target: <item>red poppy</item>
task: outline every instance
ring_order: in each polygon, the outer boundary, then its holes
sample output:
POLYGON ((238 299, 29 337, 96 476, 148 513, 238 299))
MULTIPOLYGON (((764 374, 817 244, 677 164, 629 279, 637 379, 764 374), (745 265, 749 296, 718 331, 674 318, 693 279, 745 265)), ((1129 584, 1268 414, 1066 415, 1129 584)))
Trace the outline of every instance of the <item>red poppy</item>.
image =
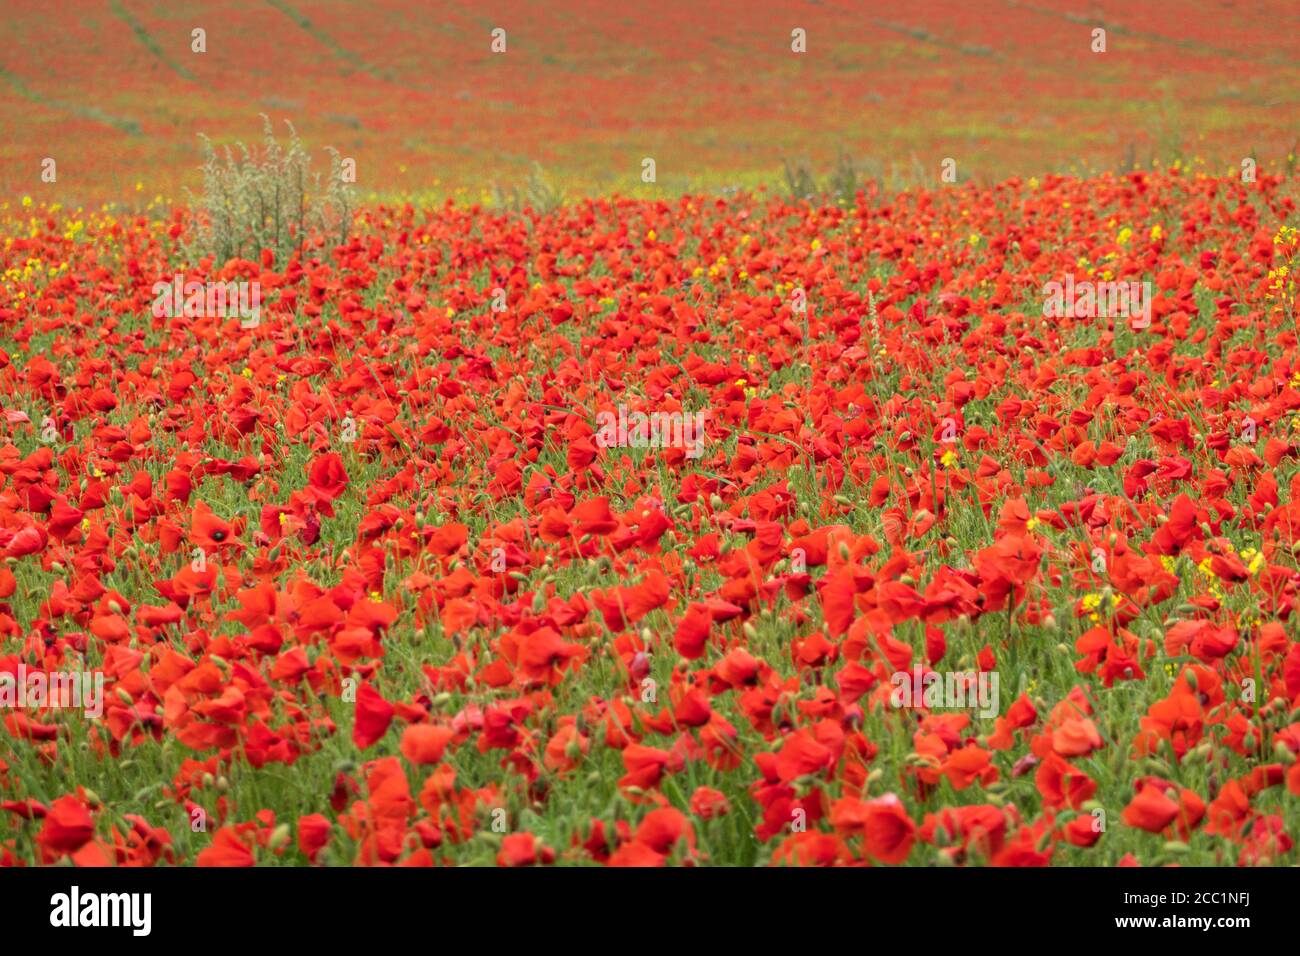
POLYGON ((353 730, 353 741, 358 748, 365 749, 371 746, 384 736, 393 718, 395 712, 393 706, 367 683, 363 683, 356 692, 355 719, 353 730))

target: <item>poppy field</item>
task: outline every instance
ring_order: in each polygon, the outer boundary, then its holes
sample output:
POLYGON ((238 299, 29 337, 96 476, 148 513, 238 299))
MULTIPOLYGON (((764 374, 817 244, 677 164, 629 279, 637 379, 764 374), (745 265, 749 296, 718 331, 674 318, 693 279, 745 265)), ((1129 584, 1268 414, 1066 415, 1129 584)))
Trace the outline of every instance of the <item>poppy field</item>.
MULTIPOLYGON (((941 147, 927 153, 925 183, 861 179, 837 196, 778 188, 603 190, 570 165, 581 190, 549 205, 493 203, 486 189, 416 202, 392 176, 328 227, 276 225, 265 243, 213 232, 196 203, 61 202, 61 184, 106 199, 104 171, 78 182, 75 162, 0 199, 0 866, 999 866, 1295 866, 1300 802, 1300 234, 1292 127, 1243 112, 1270 151, 1246 162, 1186 155, 1104 171, 947 177, 941 147)), ((379 47, 340 59, 378 83, 379 47)), ((126 19, 156 33, 160 8, 126 2, 126 19)), ((722 148, 700 152, 703 183, 727 175, 722 148)), ((367 156, 409 162, 383 138, 369 142, 367 156)), ((581 152, 577 132, 555 146, 561 158, 581 152)), ((296 43, 333 34, 295 26, 296 43)))
POLYGON ((493 863, 1262 863, 1290 861, 1300 778, 1300 647, 1293 624, 1300 528, 1296 287, 1295 199, 1274 176, 1256 182, 1175 171, 905 193, 877 208, 820 208, 773 199, 582 202, 547 217, 380 206, 362 214, 350 242, 288 262, 232 260, 214 274, 261 280, 262 320, 152 317, 149 307, 180 223, 39 212, 7 222, 3 422, 4 667, 103 673, 102 716, 13 709, 3 715, 4 862, 12 864, 493 863), (1042 316, 1039 289, 1054 274, 1103 272, 1152 280, 1151 324, 1042 316), (596 415, 616 407, 707 411, 701 450, 597 443, 596 415), (996 713, 894 703, 895 673, 999 673, 996 713))
POLYGON ((6 3, 0 83, 0 197, 12 201, 24 195, 72 206, 110 201, 145 206, 155 195, 181 204, 196 186, 198 133, 228 144, 256 137, 259 113, 293 121, 307 142, 355 157, 364 196, 406 194, 420 202, 484 202, 525 182, 536 162, 570 199, 617 194, 646 198, 780 183, 784 161, 829 169, 844 155, 868 168, 885 189, 932 180, 940 157, 956 157, 963 172, 993 183, 1011 175, 1082 174, 1198 156, 1235 165, 1246 154, 1281 160, 1296 146, 1300 64, 1295 37, 1300 20, 1290 0, 1257 0, 1251 3, 1097 0, 932 0, 864 5, 846 0, 743 0, 609 4, 586 0, 497 0, 434 4, 409 0, 61 0, 53 17, 43 4, 6 3), (61 162, 57 190, 31 176, 44 156, 61 162), (656 189, 645 188, 637 164, 647 155, 659 160, 656 189), (1106 53, 1091 52, 1092 27, 1108 29, 1106 53), (490 47, 493 28, 507 31, 503 53, 490 47), (791 32, 805 31, 805 53, 791 51, 791 32), (193 51, 194 29, 205 30, 204 53, 193 51))

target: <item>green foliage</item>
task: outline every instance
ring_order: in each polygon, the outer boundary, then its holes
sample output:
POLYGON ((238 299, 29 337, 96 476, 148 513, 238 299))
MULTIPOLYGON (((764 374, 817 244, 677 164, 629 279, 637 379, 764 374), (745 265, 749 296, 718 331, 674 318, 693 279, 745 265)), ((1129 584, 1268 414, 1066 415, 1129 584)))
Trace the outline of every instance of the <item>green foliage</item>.
POLYGON ((807 162, 801 160, 792 163, 788 160, 784 161, 784 178, 786 194, 793 199, 815 202, 820 200, 833 205, 845 206, 854 204, 861 180, 858 166, 848 154, 841 149, 834 167, 827 175, 823 185, 819 185, 818 179, 807 162))
POLYGON ((788 160, 783 161, 786 192, 792 199, 812 200, 816 197, 818 190, 815 177, 807 163, 802 160, 797 160, 793 164, 788 160))
POLYGON ((221 264, 235 257, 254 258, 264 249, 271 249, 280 263, 292 255, 314 231, 337 236, 339 243, 345 241, 354 216, 354 187, 344 180, 343 159, 335 148, 326 148, 331 160, 326 177, 312 171, 311 158, 290 122, 286 121, 290 136, 283 147, 276 138, 269 118, 263 114, 264 133, 262 150, 251 150, 241 142, 233 151, 228 145, 220 153, 206 136, 202 136, 207 154, 202 168, 204 183, 202 195, 190 199, 196 211, 195 238, 185 253, 193 259, 211 255, 221 264))
POLYGON ((504 189, 498 184, 494 184, 495 205, 499 208, 515 213, 521 213, 529 209, 542 214, 547 214, 561 207, 564 201, 563 190, 553 186, 539 163, 534 162, 522 190, 515 184, 504 189))

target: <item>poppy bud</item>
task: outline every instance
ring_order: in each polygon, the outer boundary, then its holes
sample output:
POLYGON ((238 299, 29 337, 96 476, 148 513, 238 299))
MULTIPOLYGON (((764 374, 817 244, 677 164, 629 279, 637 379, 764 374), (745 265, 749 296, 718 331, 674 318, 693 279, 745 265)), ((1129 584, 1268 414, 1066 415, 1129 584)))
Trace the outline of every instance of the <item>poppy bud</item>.
POLYGON ((215 789, 223 793, 229 790, 229 781, 223 774, 217 777, 215 784, 215 789))
POLYGON ((1165 851, 1172 853, 1183 854, 1189 852, 1191 848, 1187 843, 1180 841, 1168 841, 1163 844, 1165 851))
POLYGON ((1274 743, 1274 753, 1281 762, 1287 765, 1294 764, 1297 759, 1296 755, 1290 749, 1283 741, 1279 740, 1274 743))
POLYGON ((286 823, 281 823, 272 831, 267 844, 268 848, 274 851, 279 849, 288 843, 290 839, 290 826, 286 823))
POLYGON ((1185 679, 1188 686, 1193 690, 1198 690, 1198 680, 1194 670, 1188 669, 1185 673, 1185 679))

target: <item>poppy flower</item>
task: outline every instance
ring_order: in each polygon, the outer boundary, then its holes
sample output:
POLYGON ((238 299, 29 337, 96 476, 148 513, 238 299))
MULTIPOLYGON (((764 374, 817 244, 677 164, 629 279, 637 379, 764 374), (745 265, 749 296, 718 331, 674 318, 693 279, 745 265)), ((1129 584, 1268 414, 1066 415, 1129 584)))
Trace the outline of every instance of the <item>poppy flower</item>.
POLYGON ((862 810, 861 832, 865 850, 874 859, 881 863, 890 864, 900 863, 907 859, 915 839, 915 827, 912 820, 905 811, 899 799, 891 794, 866 801, 862 810))
POLYGON ((330 821, 320 813, 313 813, 301 817, 298 822, 298 846, 301 852, 312 862, 316 862, 321 852, 329 842, 331 831, 330 821))
POLYGON ((331 502, 341 496, 348 486, 349 479, 341 457, 337 452, 330 452, 317 456, 311 463, 308 474, 309 486, 318 501, 331 502))
POLYGON ((42 826, 37 836, 37 842, 51 854, 66 854, 75 852, 87 843, 94 835, 94 823, 89 811, 81 800, 72 796, 64 796, 54 800, 44 814, 42 826))
POLYGON ((250 867, 255 865, 256 859, 251 849, 241 837, 236 828, 226 826, 221 828, 213 835, 211 845, 198 853, 195 862, 198 867, 250 867))
POLYGON ((233 533, 231 524, 217 517, 204 502, 199 502, 192 517, 189 536, 192 544, 205 550, 216 551, 231 542, 233 533))
POLYGON ((1157 786, 1148 784, 1139 791, 1124 809, 1122 819, 1127 825, 1155 833, 1163 832, 1179 814, 1179 804, 1171 799, 1163 789, 1157 786))
POLYGON ((401 752, 406 759, 413 764, 436 764, 441 760, 448 744, 456 735, 451 729, 427 724, 414 724, 407 727, 402 736, 400 747, 401 752))
POLYGON ((357 690, 355 708, 355 720, 353 730, 353 741, 359 749, 365 749, 371 746, 384 736, 393 718, 395 710, 392 705, 367 683, 363 683, 357 690))

